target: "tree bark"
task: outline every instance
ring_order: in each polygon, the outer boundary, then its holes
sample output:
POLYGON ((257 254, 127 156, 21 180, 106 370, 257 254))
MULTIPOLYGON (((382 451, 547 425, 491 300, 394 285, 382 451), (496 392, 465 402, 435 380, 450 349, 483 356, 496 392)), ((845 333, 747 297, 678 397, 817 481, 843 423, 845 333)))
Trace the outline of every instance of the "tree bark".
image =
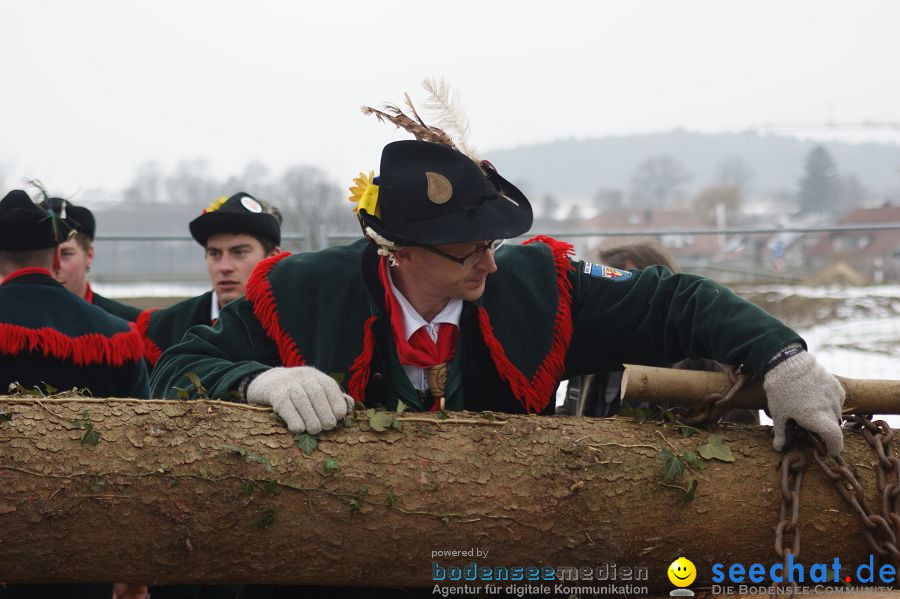
MULTIPOLYGON (((709 583, 713 562, 774 563, 773 528, 779 520, 778 458, 766 427, 718 426, 735 457, 735 462, 704 461, 695 500, 686 503, 684 491, 665 484, 659 450, 695 451, 707 441, 707 431, 684 439, 676 427, 630 420, 497 415, 493 421, 480 414, 454 413, 445 421, 432 414, 402 414, 402 430, 375 431, 363 413, 350 426, 320 435, 318 449, 306 456, 273 413, 257 407, 211 401, 159 401, 2 398, 0 408, 10 419, 0 422, 0 580, 8 583, 131 580, 154 584, 227 582, 399 587, 432 587, 432 565, 595 567, 605 563, 648 568, 650 589, 671 590, 665 571, 676 557, 686 555, 698 568, 697 588, 709 583), (433 551, 487 551, 487 556, 437 556, 433 551), (84 441, 91 426, 100 436, 95 446, 84 441)), ((800 561, 860 564, 870 555, 856 518, 812 460, 802 490, 800 561)), ((860 434, 848 432, 844 456, 857 472, 873 505, 876 461, 860 434)))

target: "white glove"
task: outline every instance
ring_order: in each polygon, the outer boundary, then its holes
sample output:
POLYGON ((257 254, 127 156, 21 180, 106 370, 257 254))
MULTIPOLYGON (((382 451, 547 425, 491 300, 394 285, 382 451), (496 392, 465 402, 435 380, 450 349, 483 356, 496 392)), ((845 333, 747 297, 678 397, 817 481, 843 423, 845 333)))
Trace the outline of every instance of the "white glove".
POLYGON ((285 422, 289 430, 294 433, 305 432, 313 434, 332 429, 349 413, 353 411, 354 402, 349 396, 345 395, 335 380, 313 367, 303 366, 299 367, 277 367, 263 372, 255 377, 247 386, 245 394, 248 403, 252 403, 270 406, 285 422))
POLYGON ((840 426, 841 410, 845 396, 844 389, 837 379, 823 368, 812 355, 802 350, 774 366, 765 374, 763 386, 767 396, 769 409, 774 423, 774 449, 780 452, 785 444, 785 427, 787 420, 791 419, 809 432, 818 434, 825 444, 830 455, 838 455, 843 449, 843 438, 840 426))

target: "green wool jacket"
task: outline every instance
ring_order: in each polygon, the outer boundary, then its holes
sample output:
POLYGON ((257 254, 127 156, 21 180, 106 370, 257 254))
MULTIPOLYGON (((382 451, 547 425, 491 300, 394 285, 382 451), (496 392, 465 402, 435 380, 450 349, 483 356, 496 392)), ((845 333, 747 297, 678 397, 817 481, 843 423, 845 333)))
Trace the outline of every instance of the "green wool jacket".
MULTIPOLYGON (((531 244, 501 247, 495 257, 499 271, 488 277, 483 297, 463 306, 458 350, 450 366, 445 390, 448 409, 491 410, 509 412, 553 413, 555 389, 562 378, 619 368, 623 362, 668 365, 686 357, 708 357, 724 363, 743 364, 755 373, 764 373, 767 362, 781 349, 803 339, 779 321, 714 281, 653 267, 640 271, 621 271, 570 259, 571 246, 549 238, 538 238, 531 244)), ((185 374, 195 372, 213 397, 227 398, 243 378, 273 366, 308 364, 334 376, 356 400, 393 409, 399 399, 416 410, 428 409, 429 403, 412 387, 397 359, 383 305, 383 289, 377 277, 377 253, 363 240, 351 245, 291 256, 284 253, 261 262, 249 280, 244 298, 225 306, 215 327, 196 327, 161 357, 151 379, 153 397, 175 397, 174 386, 185 387, 185 374)))
POLYGON ((46 393, 48 384, 57 390, 88 389, 94 397, 127 397, 146 398, 148 394, 148 374, 142 358, 142 344, 140 336, 128 323, 79 298, 54 281, 47 270, 30 268, 18 271, 5 278, 0 286, 0 394, 5 393, 11 382, 18 382, 27 388, 39 387, 46 393))
POLYGON ((102 309, 108 313, 130 322, 135 322, 141 313, 141 309, 124 304, 92 292, 90 303, 102 309))
POLYGON ((180 342, 186 331, 195 325, 210 325, 212 291, 208 291, 202 295, 184 300, 165 309, 153 309, 142 312, 136 319, 137 328, 143 338, 144 346, 144 356, 151 368, 155 366, 162 352, 180 342))

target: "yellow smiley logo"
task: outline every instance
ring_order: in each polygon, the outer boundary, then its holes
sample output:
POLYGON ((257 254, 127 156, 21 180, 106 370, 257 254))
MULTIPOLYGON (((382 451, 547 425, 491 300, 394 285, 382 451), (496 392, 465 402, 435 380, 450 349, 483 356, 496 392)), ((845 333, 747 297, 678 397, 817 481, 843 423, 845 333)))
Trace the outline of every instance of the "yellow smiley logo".
POLYGON ((671 563, 667 571, 670 582, 677 587, 686 587, 692 584, 696 577, 697 572, 693 563, 685 557, 680 557, 671 563))

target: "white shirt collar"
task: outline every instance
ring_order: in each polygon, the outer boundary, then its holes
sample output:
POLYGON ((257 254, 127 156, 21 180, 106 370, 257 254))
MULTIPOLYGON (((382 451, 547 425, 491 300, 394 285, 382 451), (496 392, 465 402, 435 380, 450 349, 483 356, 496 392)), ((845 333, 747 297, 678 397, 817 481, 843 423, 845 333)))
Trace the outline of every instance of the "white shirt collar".
POLYGON ((392 292, 400 305, 403 314, 404 332, 407 340, 420 328, 425 327, 432 339, 436 339, 438 324, 447 323, 459 326, 463 304, 463 300, 458 298, 452 299, 446 305, 434 318, 431 322, 426 322, 423 318, 397 288, 394 284, 391 276, 390 269, 388 269, 388 277, 392 292))
POLYGON ((217 294, 215 290, 213 290, 211 300, 211 307, 210 322, 214 322, 218 319, 220 311, 218 299, 217 294))

